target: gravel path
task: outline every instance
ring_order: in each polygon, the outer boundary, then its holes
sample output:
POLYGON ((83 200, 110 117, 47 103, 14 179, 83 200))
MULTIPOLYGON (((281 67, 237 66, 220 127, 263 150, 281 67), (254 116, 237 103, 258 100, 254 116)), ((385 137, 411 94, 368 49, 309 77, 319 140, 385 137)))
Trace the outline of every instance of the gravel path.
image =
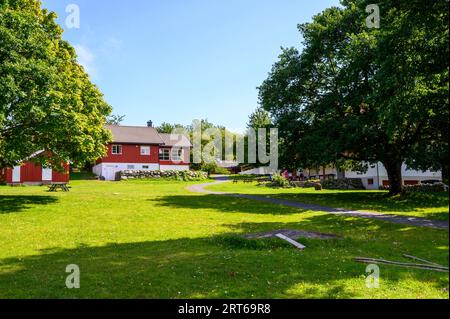
POLYGON ((355 211, 312 204, 308 204, 289 200, 273 198, 255 195, 239 194, 209 191, 204 188, 208 186, 220 184, 228 181, 226 177, 221 177, 217 177, 215 182, 193 185, 188 188, 191 192, 228 196, 249 199, 268 203, 275 204, 307 210, 325 212, 333 214, 364 218, 378 220, 411 226, 425 227, 443 229, 449 229, 449 221, 432 220, 416 217, 412 217, 389 214, 384 214, 372 212, 355 211))

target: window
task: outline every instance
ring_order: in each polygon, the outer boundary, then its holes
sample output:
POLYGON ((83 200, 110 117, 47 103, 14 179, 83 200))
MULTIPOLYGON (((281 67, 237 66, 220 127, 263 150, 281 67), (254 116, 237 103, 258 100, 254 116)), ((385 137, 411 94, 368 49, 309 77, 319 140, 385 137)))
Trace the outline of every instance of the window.
POLYGON ((171 156, 172 161, 182 161, 183 159, 183 153, 182 149, 172 149, 171 156))
POLYGON ((170 159, 170 150, 168 149, 160 149, 159 152, 159 159, 165 161, 169 161, 170 159))
POLYGON ((143 155, 150 155, 150 146, 141 146, 140 149, 140 154, 143 155))
POLYGON ((374 179, 373 178, 369 178, 368 181, 368 185, 374 185, 374 179))
POLYGON ((112 145, 112 154, 114 155, 118 155, 122 154, 122 145, 112 145))
POLYGON ((135 165, 127 165, 127 169, 130 170, 134 170, 135 169, 135 165))
POLYGON ((143 164, 142 169, 146 170, 150 168, 149 167, 148 165, 144 165, 143 164))

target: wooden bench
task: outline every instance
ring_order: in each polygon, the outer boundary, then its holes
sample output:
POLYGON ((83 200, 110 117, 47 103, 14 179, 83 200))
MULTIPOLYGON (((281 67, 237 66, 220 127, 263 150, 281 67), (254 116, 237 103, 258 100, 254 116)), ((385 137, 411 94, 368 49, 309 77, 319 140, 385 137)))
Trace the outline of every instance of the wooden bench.
POLYGON ((59 189, 63 191, 64 192, 69 192, 69 186, 68 188, 67 183, 53 183, 48 186, 49 190, 47 191, 52 192, 57 192, 58 190, 59 189))

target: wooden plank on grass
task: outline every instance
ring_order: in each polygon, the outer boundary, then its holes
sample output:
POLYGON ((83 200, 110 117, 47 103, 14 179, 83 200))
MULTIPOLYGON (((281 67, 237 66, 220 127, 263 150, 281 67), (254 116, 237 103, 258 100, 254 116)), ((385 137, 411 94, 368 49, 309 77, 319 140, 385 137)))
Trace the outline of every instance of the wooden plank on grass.
POLYGON ((276 238, 277 237, 286 241, 298 248, 298 249, 303 250, 307 247, 290 238, 284 235, 279 233, 280 234, 276 234, 276 238))

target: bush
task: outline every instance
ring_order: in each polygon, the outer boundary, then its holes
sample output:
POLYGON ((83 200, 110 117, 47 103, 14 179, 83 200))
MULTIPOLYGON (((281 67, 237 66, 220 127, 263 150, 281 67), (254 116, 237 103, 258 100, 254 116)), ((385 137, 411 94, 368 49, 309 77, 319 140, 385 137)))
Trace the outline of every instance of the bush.
POLYGON ((272 175, 272 181, 269 185, 269 186, 276 187, 289 187, 290 185, 289 180, 282 176, 277 174, 273 174, 275 175, 272 175))
POLYGON ((201 170, 208 173, 208 177, 209 176, 212 174, 229 174, 229 171, 226 169, 217 165, 217 163, 203 163, 201 166, 201 170))
POLYGON ((215 174, 220 174, 225 175, 230 174, 229 170, 228 170, 225 168, 218 166, 217 166, 214 171, 215 174))

